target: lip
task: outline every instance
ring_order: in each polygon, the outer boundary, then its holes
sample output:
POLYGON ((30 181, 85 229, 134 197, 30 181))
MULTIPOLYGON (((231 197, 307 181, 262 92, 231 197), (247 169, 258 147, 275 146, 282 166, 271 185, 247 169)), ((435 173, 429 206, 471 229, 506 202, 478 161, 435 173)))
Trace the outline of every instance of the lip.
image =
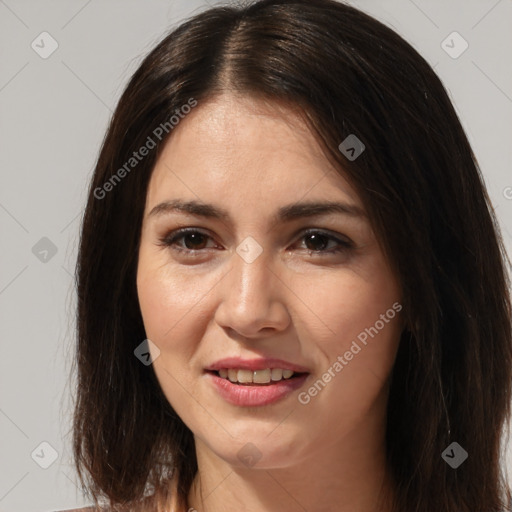
MULTIPOLYGON (((254 407, 268 405, 283 399, 295 390, 301 387, 309 376, 308 372, 289 379, 283 379, 267 385, 244 385, 234 384, 227 379, 221 377, 212 371, 206 372, 205 376, 224 400, 233 405, 244 407, 254 407)), ((241 368, 244 369, 252 369, 250 368, 241 368)), ((226 369, 226 366, 221 367, 226 369)))
POLYGON ((219 360, 204 369, 206 370, 213 371, 217 371, 221 369, 238 369, 251 370, 253 371, 276 368, 291 370, 297 373, 309 373, 309 370, 305 367, 288 362, 281 359, 273 358, 266 358, 244 359, 237 357, 230 357, 219 360))

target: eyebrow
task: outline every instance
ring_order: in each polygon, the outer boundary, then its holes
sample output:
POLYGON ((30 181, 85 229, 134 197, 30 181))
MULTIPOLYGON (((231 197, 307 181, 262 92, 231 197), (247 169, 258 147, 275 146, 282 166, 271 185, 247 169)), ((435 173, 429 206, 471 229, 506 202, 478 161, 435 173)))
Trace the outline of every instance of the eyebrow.
MULTIPOLYGON (((334 213, 341 214, 356 218, 366 218, 367 215, 363 209, 356 205, 342 202, 332 201, 316 201, 312 202, 302 202, 294 203, 280 207, 272 219, 273 222, 288 222, 296 219, 320 216, 334 213)), ((163 202, 157 205, 149 212, 148 217, 158 217, 172 213, 179 212, 202 217, 216 219, 231 223, 231 217, 228 211, 215 205, 195 200, 187 200, 175 199, 163 202)))

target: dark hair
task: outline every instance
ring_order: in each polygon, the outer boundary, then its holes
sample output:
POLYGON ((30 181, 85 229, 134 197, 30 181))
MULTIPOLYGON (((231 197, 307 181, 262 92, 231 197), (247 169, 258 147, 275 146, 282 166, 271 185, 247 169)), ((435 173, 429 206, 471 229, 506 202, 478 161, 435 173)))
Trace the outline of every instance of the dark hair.
POLYGON ((77 271, 78 300, 77 391, 73 431, 74 454, 79 475, 96 505, 105 498, 115 510, 123 504, 135 510, 146 491, 167 499, 172 476, 177 484, 174 498, 183 507, 197 468, 193 435, 168 403, 151 368, 134 357, 134 349, 146 338, 136 291, 137 257, 148 183, 159 152, 173 132, 168 119, 192 99, 198 104, 228 91, 266 100, 298 110, 336 169, 356 187, 384 252, 402 285, 403 310, 408 328, 403 333, 393 371, 388 405, 387 450, 389 467, 396 485, 395 512, 464 512, 505 510, 511 495, 500 461, 502 442, 510 417, 512 362, 510 283, 506 268, 508 263, 499 228, 478 165, 444 86, 425 60, 395 32, 357 9, 332 0, 265 0, 236 7, 215 7, 194 16, 172 31, 149 53, 131 79, 118 104, 105 137, 91 183, 81 233, 77 271), (455 440, 470 454, 467 460, 454 471, 440 455, 455 440), (351 133, 364 143, 366 150, 352 162, 337 147, 351 133), (125 164, 151 136, 157 146, 129 172, 125 164), (167 126, 164 136, 155 137, 155 128, 167 126))

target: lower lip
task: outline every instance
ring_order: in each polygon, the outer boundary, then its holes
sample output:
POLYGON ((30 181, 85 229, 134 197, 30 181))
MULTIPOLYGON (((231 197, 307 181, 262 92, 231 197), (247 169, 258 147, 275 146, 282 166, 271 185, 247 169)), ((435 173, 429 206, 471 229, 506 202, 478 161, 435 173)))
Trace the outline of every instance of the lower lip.
POLYGON ((228 402, 234 405, 239 406, 251 407, 268 405, 282 399, 303 385, 309 374, 303 374, 297 377, 285 379, 264 385, 239 385, 219 376, 215 373, 207 372, 207 376, 222 397, 228 402))

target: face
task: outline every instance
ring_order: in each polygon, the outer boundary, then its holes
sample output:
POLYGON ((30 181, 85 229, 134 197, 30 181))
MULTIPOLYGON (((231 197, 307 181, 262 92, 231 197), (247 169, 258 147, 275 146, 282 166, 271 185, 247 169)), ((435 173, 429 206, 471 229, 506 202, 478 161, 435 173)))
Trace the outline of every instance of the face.
POLYGON ((245 455, 259 458, 258 467, 283 467, 318 455, 321 450, 332 451, 351 432, 364 431, 366 424, 382 429, 389 378, 402 329, 401 289, 382 253, 358 195, 346 180, 329 164, 309 130, 294 113, 253 99, 225 96, 200 104, 176 126, 155 166, 149 185, 142 229, 137 278, 138 295, 147 337, 152 342, 153 368, 169 402, 202 445, 233 466, 248 464, 245 455))

